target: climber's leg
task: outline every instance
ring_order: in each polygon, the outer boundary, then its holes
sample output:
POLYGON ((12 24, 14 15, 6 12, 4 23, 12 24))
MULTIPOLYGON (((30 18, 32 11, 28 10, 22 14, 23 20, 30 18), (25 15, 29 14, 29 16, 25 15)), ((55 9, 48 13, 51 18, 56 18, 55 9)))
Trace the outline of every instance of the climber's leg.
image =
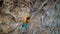
POLYGON ((24 23, 24 26, 27 31, 28 28, 28 24, 26 23, 24 23))
POLYGON ((22 29, 24 26, 24 22, 19 28, 19 30, 23 30, 22 29))
POLYGON ((25 25, 26 31, 28 28, 28 24, 25 25))
POLYGON ((21 26, 20 25, 19 30, 22 30, 23 27, 21 26))

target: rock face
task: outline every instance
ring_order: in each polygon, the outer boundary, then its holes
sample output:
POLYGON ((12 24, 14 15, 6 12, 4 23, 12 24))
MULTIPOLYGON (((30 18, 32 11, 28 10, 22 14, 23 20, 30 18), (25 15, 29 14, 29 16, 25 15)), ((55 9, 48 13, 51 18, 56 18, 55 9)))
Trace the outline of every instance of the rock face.
POLYGON ((8 15, 4 15, 0 14, 0 27, 2 28, 3 32, 7 33, 12 30, 13 30, 15 25, 14 24, 16 24, 16 22, 15 18, 10 15, 6 14, 8 15), (12 25, 12 24, 13 24, 13 25, 12 25))
POLYGON ((44 4, 44 2, 45 0, 0 0, 0 34, 21 34, 21 32, 19 31, 19 28, 20 26, 23 23, 23 17, 24 17, 24 15, 27 12, 29 13, 30 17, 33 17, 29 20, 29 25, 28 26, 30 27, 28 29, 26 33, 23 34, 60 34, 60 18, 59 17, 60 16, 60 11, 59 11, 59 2, 56 2, 57 0, 49 0, 49 1, 47 0, 48 2, 45 2, 46 4, 44 4), (43 6, 43 4, 45 5, 43 6), (39 11, 38 9, 40 9, 39 11), (41 6, 42 5, 42 6, 41 6), (36 13, 37 12, 37 13, 36 13))

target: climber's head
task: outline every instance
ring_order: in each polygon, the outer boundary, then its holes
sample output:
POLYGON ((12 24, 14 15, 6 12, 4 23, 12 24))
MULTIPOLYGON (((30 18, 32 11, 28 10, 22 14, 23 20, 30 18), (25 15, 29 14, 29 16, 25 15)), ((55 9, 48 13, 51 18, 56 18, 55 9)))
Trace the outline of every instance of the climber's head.
POLYGON ((31 19, 29 18, 31 17, 27 17, 27 20, 31 19))

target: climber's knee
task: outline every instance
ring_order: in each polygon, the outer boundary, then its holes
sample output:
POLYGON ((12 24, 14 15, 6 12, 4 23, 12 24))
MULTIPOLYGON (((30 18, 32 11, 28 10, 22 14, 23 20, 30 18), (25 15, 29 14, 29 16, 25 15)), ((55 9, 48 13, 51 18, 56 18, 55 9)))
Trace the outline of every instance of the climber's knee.
POLYGON ((22 26, 21 27, 20 25, 19 30, 22 30, 22 26))

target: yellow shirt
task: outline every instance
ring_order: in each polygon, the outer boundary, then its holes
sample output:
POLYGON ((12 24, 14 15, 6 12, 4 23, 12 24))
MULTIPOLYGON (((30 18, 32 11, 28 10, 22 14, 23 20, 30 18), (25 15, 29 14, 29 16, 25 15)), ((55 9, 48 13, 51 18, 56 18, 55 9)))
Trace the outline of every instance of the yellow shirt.
POLYGON ((28 13, 27 11, 24 16, 24 23, 27 23, 28 19, 27 21, 28 13))

